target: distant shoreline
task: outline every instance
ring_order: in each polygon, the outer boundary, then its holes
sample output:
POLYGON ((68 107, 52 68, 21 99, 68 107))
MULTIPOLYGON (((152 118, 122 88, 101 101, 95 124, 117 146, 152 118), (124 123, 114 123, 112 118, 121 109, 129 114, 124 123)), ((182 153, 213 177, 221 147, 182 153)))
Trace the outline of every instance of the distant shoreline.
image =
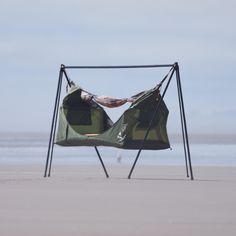
MULTIPOLYGON (((231 144, 236 145, 236 134, 191 134, 190 132, 189 137, 189 142, 193 144, 231 144)), ((0 142, 3 141, 33 141, 39 141, 48 142, 49 137, 49 133, 45 132, 14 132, 8 131, 10 132, 0 132, 0 142)), ((169 133, 169 138, 171 143, 182 143, 182 135, 180 134, 173 134, 169 133)))
MULTIPOLYGON (((236 146, 236 134, 189 134, 189 139, 190 143, 199 144, 235 144, 236 146)), ((178 134, 170 134, 169 137, 171 141, 171 138, 173 143, 178 143, 182 142, 182 135, 178 134)))

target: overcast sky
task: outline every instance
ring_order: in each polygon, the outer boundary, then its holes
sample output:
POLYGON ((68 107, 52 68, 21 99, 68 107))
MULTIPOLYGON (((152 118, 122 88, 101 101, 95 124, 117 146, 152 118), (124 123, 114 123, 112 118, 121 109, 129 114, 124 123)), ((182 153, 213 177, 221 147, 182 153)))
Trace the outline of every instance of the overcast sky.
MULTIPOLYGON (((236 133, 236 78, 235 74, 236 52, 236 0, 167 1, 149 0, 141 1, 121 0, 117 1, 47 0, 40 1, 28 0, 0 0, 0 63, 1 73, 0 77, 1 91, 0 95, 1 113, 0 132, 16 131, 35 132, 49 132, 60 64, 71 65, 96 65, 161 64, 179 62, 189 131, 191 133, 236 133)), ((127 71, 68 72, 71 78, 93 92, 122 97, 132 95, 141 89, 150 87, 159 82, 167 71, 141 70, 137 71, 131 70, 127 71)), ((166 95, 166 101, 170 111, 170 117, 169 132, 179 132, 179 121, 177 97, 174 83, 166 95)), ((115 117, 119 112, 113 109, 110 114, 115 117)))

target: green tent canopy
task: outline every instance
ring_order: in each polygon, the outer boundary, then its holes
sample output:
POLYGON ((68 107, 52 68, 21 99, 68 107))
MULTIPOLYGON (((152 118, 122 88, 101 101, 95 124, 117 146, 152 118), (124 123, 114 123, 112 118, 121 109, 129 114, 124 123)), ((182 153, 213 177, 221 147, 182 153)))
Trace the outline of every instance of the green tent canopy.
MULTIPOLYGON (((59 122, 57 131, 56 144, 64 146, 110 146, 125 149, 139 149, 144 138, 158 102, 161 97, 159 89, 160 86, 156 86, 155 88, 145 91, 133 96, 130 100, 132 101, 131 105, 120 117, 117 122, 113 123, 101 105, 99 105, 99 99, 93 98, 94 96, 89 93, 86 93, 91 96, 88 100, 83 98, 84 90, 78 86, 75 86, 64 98, 59 111, 59 122)), ((160 101, 158 113, 153 120, 151 128, 143 145, 142 149, 151 150, 166 149, 170 147, 166 127, 168 114, 169 112, 163 100, 160 101)))

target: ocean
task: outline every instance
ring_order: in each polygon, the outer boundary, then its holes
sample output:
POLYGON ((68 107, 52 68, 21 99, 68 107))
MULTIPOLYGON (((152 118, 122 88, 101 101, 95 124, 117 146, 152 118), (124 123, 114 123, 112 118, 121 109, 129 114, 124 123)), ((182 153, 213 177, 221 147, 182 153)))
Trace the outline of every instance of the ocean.
MULTIPOLYGON (((49 136, 48 134, 32 133, 5 133, 0 135, 0 164, 14 164, 18 165, 37 164, 44 164, 46 160, 49 136)), ((216 136, 203 136, 192 136, 190 143, 190 148, 192 164, 194 166, 236 166, 236 147, 235 136, 225 136, 221 139, 217 139, 216 136)), ((183 145, 181 142, 181 137, 177 137, 173 135, 171 138, 171 149, 166 150, 152 151, 143 150, 138 161, 138 165, 185 165, 183 145)), ((94 147, 62 147, 55 145, 54 148, 53 162, 57 164, 67 165, 75 164, 88 165, 100 164, 98 159, 94 147)), ((132 165, 133 162, 137 154, 137 150, 125 150, 107 147, 98 147, 99 150, 104 162, 107 164, 121 165, 122 164, 132 165)))

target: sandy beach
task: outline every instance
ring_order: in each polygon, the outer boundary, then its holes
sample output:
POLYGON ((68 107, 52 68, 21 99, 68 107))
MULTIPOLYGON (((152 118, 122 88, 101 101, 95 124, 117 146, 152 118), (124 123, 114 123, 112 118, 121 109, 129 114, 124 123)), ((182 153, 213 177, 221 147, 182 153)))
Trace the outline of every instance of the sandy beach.
POLYGON ((236 235, 236 168, 224 167, 194 167, 195 180, 191 181, 185 178, 184 167, 150 166, 137 166, 131 180, 126 179, 130 166, 107 166, 111 177, 106 179, 100 166, 82 165, 67 166, 58 165, 54 166, 51 178, 42 178, 44 166, 36 165, 1 165, 0 170, 0 187, 1 191, 0 200, 0 235, 7 236, 19 236, 32 235, 37 236, 46 235, 50 236, 71 235, 147 235, 225 235, 236 235))

